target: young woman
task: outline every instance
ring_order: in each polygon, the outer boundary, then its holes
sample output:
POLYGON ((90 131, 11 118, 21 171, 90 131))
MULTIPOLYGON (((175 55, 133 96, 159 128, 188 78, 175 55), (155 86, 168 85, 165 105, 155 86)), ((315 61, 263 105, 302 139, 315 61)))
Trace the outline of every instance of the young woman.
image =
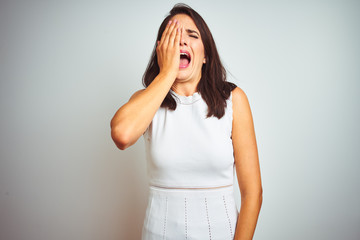
POLYGON ((256 140, 251 111, 246 94, 234 84, 226 81, 226 72, 221 63, 211 32, 201 16, 187 5, 177 3, 160 26, 156 44, 143 78, 145 88, 134 93, 128 102, 117 111, 111 122, 111 135, 118 148, 123 150, 132 145, 143 135, 145 140, 149 181, 149 198, 142 233, 142 240, 173 239, 227 239, 252 240, 262 202, 262 188, 256 140), (236 207, 233 192, 233 183, 234 169, 236 169, 241 195, 241 207, 239 213, 236 207))

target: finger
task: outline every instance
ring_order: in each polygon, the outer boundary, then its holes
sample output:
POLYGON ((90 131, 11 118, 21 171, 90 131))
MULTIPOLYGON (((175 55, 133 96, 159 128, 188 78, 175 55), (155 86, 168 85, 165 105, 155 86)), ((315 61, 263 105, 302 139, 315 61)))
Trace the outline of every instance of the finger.
POLYGON ((174 40, 174 44, 175 46, 179 46, 182 35, 182 29, 184 28, 179 28, 181 27, 177 28, 176 35, 174 40))
POLYGON ((183 34, 184 27, 182 25, 179 31, 180 31, 180 37, 178 45, 179 44, 182 42, 183 34))
POLYGON ((157 41, 156 46, 156 51, 160 50, 159 49, 159 47, 160 41, 157 41))
POLYGON ((160 40, 161 43, 164 42, 165 37, 167 34, 169 28, 172 22, 171 19, 166 26, 164 31, 160 40))
POLYGON ((174 46, 174 42, 176 35, 178 32, 179 27, 179 23, 177 21, 174 27, 170 33, 168 34, 170 35, 169 38, 169 44, 170 46, 174 46))
POLYGON ((178 22, 176 19, 174 19, 168 30, 167 34, 164 40, 164 43, 166 43, 166 45, 172 44, 171 39, 172 33, 173 35, 174 29, 176 32, 176 29, 178 22))
POLYGON ((168 28, 166 32, 163 36, 164 36, 163 40, 161 42, 161 47, 162 49, 166 49, 168 48, 169 40, 169 36, 172 31, 174 26, 176 23, 176 21, 169 21, 170 25, 169 23, 168 28))

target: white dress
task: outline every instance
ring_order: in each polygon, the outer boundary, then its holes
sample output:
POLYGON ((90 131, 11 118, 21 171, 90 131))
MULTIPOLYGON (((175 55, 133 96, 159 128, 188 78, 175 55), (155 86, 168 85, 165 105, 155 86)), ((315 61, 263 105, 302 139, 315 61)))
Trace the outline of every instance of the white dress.
POLYGON ((144 135, 147 161, 147 170, 149 181, 149 198, 142 230, 142 240, 178 239, 205 240, 222 240, 234 238, 238 214, 233 193, 234 159, 231 135, 232 127, 232 95, 228 98, 224 116, 220 119, 214 116, 207 118, 207 105, 198 91, 191 96, 181 96, 170 90, 177 102, 177 108, 173 110, 159 108, 144 135))

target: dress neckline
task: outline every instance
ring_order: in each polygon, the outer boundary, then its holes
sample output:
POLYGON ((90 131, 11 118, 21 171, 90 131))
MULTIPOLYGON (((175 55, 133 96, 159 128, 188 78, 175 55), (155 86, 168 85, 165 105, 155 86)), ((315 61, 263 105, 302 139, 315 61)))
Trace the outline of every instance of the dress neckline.
POLYGON ((184 104, 187 105, 192 104, 201 99, 201 96, 199 92, 195 92, 194 94, 190 96, 186 96, 180 95, 172 90, 173 89, 170 89, 170 93, 175 96, 175 98, 180 104, 184 104))

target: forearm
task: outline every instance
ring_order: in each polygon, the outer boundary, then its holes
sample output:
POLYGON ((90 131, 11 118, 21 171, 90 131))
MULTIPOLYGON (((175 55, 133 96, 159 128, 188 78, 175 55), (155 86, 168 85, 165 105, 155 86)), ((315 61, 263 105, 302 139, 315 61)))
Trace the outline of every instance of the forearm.
POLYGON ((242 197, 241 202, 241 206, 236 228, 234 240, 251 240, 253 237, 255 230, 258 218, 262 203, 262 194, 257 194, 255 195, 242 197))
POLYGON ((159 74, 147 88, 130 100, 118 110, 111 121, 112 134, 114 141, 118 143, 117 145, 124 145, 125 148, 135 143, 144 132, 151 122, 156 112, 165 98, 175 79, 174 74, 159 74))
POLYGON ((145 131, 151 122, 156 112, 168 93, 176 78, 179 70, 180 58, 180 37, 179 24, 175 19, 173 22, 169 21, 159 42, 157 40, 156 55, 160 72, 146 89, 136 93, 132 97, 129 101, 119 109, 111 121, 111 135, 116 145, 122 150, 134 144, 145 131))

